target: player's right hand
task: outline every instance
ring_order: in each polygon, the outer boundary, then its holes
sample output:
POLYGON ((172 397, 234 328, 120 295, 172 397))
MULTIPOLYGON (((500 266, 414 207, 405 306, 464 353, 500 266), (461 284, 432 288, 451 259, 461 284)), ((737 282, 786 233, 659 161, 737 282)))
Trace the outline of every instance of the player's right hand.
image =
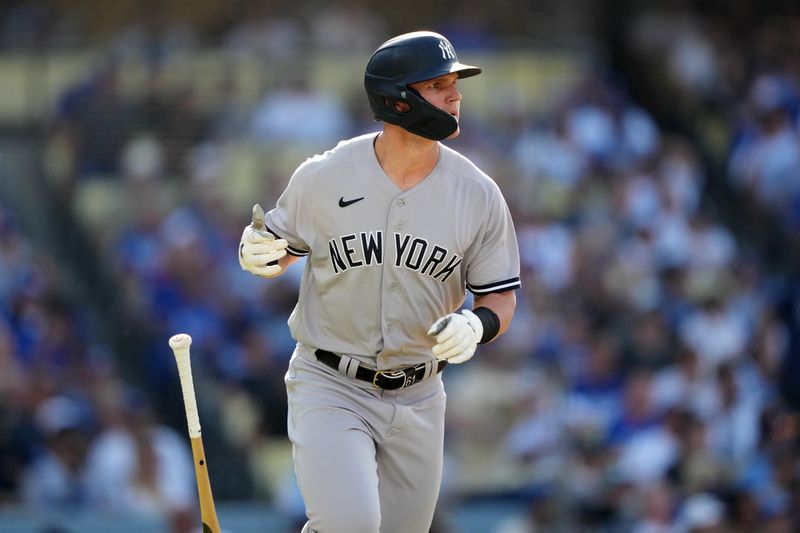
POLYGON ((287 241, 283 239, 275 239, 274 235, 265 229, 263 209, 257 203, 253 209, 253 215, 251 224, 245 227, 239 245, 239 262, 242 269, 258 276, 269 278, 278 276, 282 270, 278 262, 286 253, 287 241))

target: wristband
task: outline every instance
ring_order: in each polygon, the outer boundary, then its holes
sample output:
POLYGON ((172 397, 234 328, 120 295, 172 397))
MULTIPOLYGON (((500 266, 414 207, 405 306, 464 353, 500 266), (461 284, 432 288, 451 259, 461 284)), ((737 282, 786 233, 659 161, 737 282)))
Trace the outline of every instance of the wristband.
POLYGON ((481 321, 483 328, 483 335, 478 344, 483 344, 487 343, 493 339, 498 335, 500 328, 500 321, 497 315, 490 309, 486 307, 478 307, 471 310, 481 321))

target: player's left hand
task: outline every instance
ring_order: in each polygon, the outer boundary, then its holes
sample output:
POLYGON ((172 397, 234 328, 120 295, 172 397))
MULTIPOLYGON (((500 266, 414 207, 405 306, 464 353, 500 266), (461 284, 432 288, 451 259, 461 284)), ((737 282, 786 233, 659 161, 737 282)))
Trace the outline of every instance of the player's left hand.
POLYGON ((440 318, 428 329, 428 335, 435 336, 437 344, 432 349, 433 355, 440 360, 444 359, 453 364, 463 363, 472 357, 483 334, 483 326, 480 320, 472 311, 465 309, 460 313, 451 313, 440 318))

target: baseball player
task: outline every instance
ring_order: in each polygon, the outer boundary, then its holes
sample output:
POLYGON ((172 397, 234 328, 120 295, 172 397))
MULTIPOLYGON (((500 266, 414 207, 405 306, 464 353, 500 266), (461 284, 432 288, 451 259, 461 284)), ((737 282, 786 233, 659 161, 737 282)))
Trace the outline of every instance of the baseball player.
POLYGON ((413 32, 389 40, 375 51, 365 69, 365 88, 375 118, 383 122, 383 130, 340 142, 335 148, 302 163, 266 219, 255 205, 253 220, 242 235, 238 256, 243 270, 268 278, 278 276, 299 257, 307 257, 297 304, 287 323, 297 344, 285 378, 289 403, 288 434, 293 446, 294 464, 308 519, 303 533, 424 533, 430 529, 442 475, 445 396, 441 375, 446 365, 464 363, 472 357, 478 344, 490 342, 509 327, 515 307, 515 290, 520 287, 518 249, 510 212, 497 185, 468 159, 438 141, 458 136, 461 98, 457 82, 480 73, 482 69, 460 63, 449 40, 434 32, 413 32), (474 309, 460 310, 468 290, 474 295, 474 309))

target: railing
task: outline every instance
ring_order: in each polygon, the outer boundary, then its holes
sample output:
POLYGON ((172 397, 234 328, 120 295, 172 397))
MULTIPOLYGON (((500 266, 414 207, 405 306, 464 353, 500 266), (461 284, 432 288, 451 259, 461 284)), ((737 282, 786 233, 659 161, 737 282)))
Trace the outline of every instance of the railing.
MULTIPOLYGON (((36 123, 50 116, 58 99, 68 89, 107 69, 115 74, 121 96, 133 98, 144 93, 157 77, 159 90, 190 88, 201 107, 212 110, 232 100, 243 106, 256 103, 266 91, 284 81, 303 79, 315 87, 344 98, 363 93, 363 70, 366 57, 350 57, 319 52, 294 58, 273 59, 244 54, 232 55, 216 48, 164 59, 158 66, 134 56, 113 61, 96 50, 72 52, 20 52, 0 54, 0 125, 36 123)), ((470 96, 470 112, 483 119, 489 118, 498 108, 511 106, 533 112, 543 108, 565 83, 580 75, 580 58, 571 50, 548 49, 471 53, 462 60, 483 67, 485 75, 474 78, 463 88, 470 96)))

